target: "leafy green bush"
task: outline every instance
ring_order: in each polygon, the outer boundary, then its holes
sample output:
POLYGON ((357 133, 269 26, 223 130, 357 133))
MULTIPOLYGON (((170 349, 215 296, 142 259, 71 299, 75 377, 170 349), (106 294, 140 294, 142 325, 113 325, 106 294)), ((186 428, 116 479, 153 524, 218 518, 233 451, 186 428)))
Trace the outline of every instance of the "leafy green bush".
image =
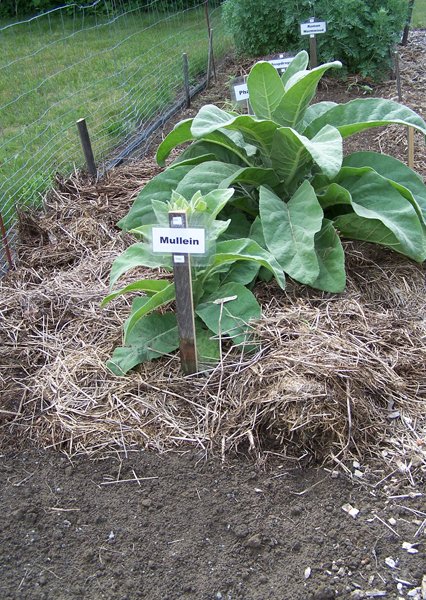
MULTIPOLYGON (((387 76, 390 64, 390 50, 400 38, 407 16, 407 3, 403 0, 315 0, 315 12, 318 18, 328 22, 328 32, 317 36, 318 56, 321 61, 337 59, 341 60, 345 71, 379 79, 387 76)), ((308 38, 300 36, 300 23, 312 16, 312 1, 305 0, 226 0, 224 4, 224 18, 228 28, 233 35, 237 48, 241 53, 259 57, 274 52, 295 51, 308 47, 308 38)))
MULTIPOLYGON (((243 298, 242 288, 265 276, 265 266, 283 288, 284 272, 298 282, 328 292, 341 293, 345 287, 345 262, 340 236, 380 244, 419 262, 426 259, 426 187, 419 176, 396 158, 372 152, 359 152, 343 157, 343 138, 370 128, 394 123, 414 127, 426 136, 426 122, 412 110, 391 100, 372 98, 356 99, 344 104, 325 102, 310 105, 321 77, 328 69, 342 66, 338 62, 328 63, 307 71, 308 55, 304 50, 295 57, 282 78, 268 62, 257 62, 247 79, 253 115, 240 115, 209 105, 202 107, 195 118, 182 121, 161 143, 157 152, 157 161, 162 164, 177 145, 193 141, 174 162, 143 188, 128 214, 118 223, 123 229, 143 236, 143 241, 133 245, 114 262, 111 279, 112 286, 127 271, 141 265, 155 267, 161 266, 149 249, 149 227, 167 217, 167 204, 176 193, 188 202, 200 195, 217 238, 216 254, 212 254, 205 269, 195 275, 195 301, 207 308, 216 299, 229 294, 224 284, 239 286, 235 294, 243 298), (236 268, 235 261, 253 262, 249 269, 236 268)), ((162 289, 152 298, 137 298, 125 328, 125 345, 113 358, 115 372, 124 372, 142 360, 148 360, 145 337, 128 339, 129 325, 134 329, 147 311, 172 301, 173 293, 164 298, 162 289)), ((246 313, 244 302, 235 301, 235 317, 243 324, 255 315, 255 311, 246 313)), ((197 314, 206 327, 217 334, 220 316, 206 318, 206 313, 198 310, 197 314)), ((145 289, 146 283, 129 285, 108 297, 109 301, 118 294, 145 289)), ((232 339, 231 326, 220 329, 232 339)), ((154 345, 155 357, 162 352, 154 345)))
MULTIPOLYGON (((145 206, 145 216, 141 221, 153 223, 135 228, 131 231, 145 240, 131 246, 114 262, 111 274, 111 286, 126 272, 135 266, 172 269, 171 257, 153 254, 150 247, 152 225, 168 226, 168 210, 185 210, 189 227, 204 225, 209 247, 213 248, 204 264, 193 266, 192 283, 198 351, 201 364, 211 365, 219 360, 221 350, 219 336, 223 330, 235 345, 248 343, 247 325, 251 319, 260 319, 261 309, 254 295, 245 286, 256 278, 261 267, 272 274, 281 287, 285 287, 285 278, 282 268, 270 252, 259 245, 256 241, 248 239, 235 239, 226 231, 231 228, 231 220, 216 220, 217 216, 226 205, 234 193, 234 189, 216 189, 203 196, 198 190, 189 201, 176 191, 172 192, 170 202, 163 202, 153 193, 151 202, 145 206), (226 307, 219 301, 227 297, 226 307)), ((126 293, 143 292, 144 296, 135 298, 129 318, 125 323, 123 346, 116 348, 108 366, 116 375, 122 375, 138 364, 176 350, 179 346, 178 328, 176 316, 170 309, 160 314, 154 310, 171 303, 175 298, 175 285, 167 280, 144 279, 130 284, 106 297, 103 305, 126 293)))

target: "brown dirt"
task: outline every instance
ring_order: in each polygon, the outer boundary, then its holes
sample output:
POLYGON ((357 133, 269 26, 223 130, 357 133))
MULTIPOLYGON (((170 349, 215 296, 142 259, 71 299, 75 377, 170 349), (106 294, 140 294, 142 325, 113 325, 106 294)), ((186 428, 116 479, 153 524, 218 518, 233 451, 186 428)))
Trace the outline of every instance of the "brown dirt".
MULTIPOLYGON (((140 450, 144 439, 132 438, 121 415, 106 412, 103 436, 92 436, 95 421, 109 404, 95 403, 102 389, 99 365, 120 337, 117 325, 126 306, 97 317, 95 307, 106 290, 109 265, 129 240, 118 236, 114 226, 142 185, 158 170, 151 157, 119 169, 94 187, 77 177, 58 183, 58 191, 49 198, 47 214, 22 216, 21 268, 1 282, 0 313, 6 325, 1 334, 2 430, 0 521, 0 598, 59 600, 72 599, 221 600, 403 598, 426 599, 424 467, 424 373, 421 367, 425 349, 418 337, 409 354, 407 339, 421 323, 422 270, 384 252, 370 256, 368 247, 349 247, 351 271, 350 290, 341 305, 303 290, 288 290, 283 304, 296 306, 300 312, 313 309, 308 318, 322 323, 327 334, 342 334, 330 330, 334 310, 344 310, 344 332, 357 333, 367 308, 371 332, 363 329, 363 345, 386 357, 386 376, 367 398, 379 415, 384 399, 379 387, 396 387, 395 373, 405 385, 398 398, 399 406, 409 410, 413 387, 418 389, 419 419, 406 421, 404 431, 414 430, 418 450, 383 418, 374 424, 366 421, 372 414, 352 412, 365 422, 353 422, 360 431, 361 452, 337 453, 339 446, 330 446, 327 464, 314 466, 324 442, 309 445, 305 438, 322 436, 327 429, 306 429, 306 436, 292 439, 290 461, 272 443, 247 454, 226 453, 223 463, 205 450, 196 450, 186 442, 164 443, 167 421, 157 439, 151 413, 151 450, 140 450), (74 362, 67 362, 59 346, 49 346, 55 334, 62 344, 75 337, 74 362), (367 304, 353 304, 368 272, 367 304), (361 511, 354 519, 343 508, 347 503, 361 511), (93 458, 82 455, 82 436, 93 458), (384 275, 388 287, 372 285, 384 275), (98 344, 106 355, 100 357, 92 352, 98 344), (378 330, 388 332, 378 343, 378 330), (403 460, 392 453, 399 446, 403 460), (75 441, 68 436, 79 426, 75 441)), ((425 32, 416 32, 400 55, 405 102, 424 114, 425 32)), ((351 148, 380 149, 406 160, 407 148, 405 134, 392 128, 378 132, 373 130, 351 141, 351 148)), ((365 93, 367 84, 375 88, 371 95, 397 96, 394 80, 377 87, 355 79, 341 84, 329 78, 321 89, 321 97, 343 102, 365 93)), ((192 112, 206 102, 223 103, 230 73, 239 74, 247 67, 240 64, 221 72, 219 83, 194 102, 192 112)), ((169 360, 169 381, 157 381, 158 371, 148 365, 141 379, 183 393, 184 380, 178 380, 179 391, 171 386, 178 364, 169 360)), ((417 138, 415 169, 426 177, 426 153, 417 138)), ((284 307, 273 297, 268 309, 271 322, 284 307)), ((351 440, 342 411, 343 446, 351 440)), ((331 370, 322 377, 330 386, 337 374, 331 370)), ((149 389, 137 387, 140 399, 148 398, 149 389)), ((319 358, 324 349, 312 350, 312 360, 319 358)), ((316 362, 316 376, 326 363, 316 362)))

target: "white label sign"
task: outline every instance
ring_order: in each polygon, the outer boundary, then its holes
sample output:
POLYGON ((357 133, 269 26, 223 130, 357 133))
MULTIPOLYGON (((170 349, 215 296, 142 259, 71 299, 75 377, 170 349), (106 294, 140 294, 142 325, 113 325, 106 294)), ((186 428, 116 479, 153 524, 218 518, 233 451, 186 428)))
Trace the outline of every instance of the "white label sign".
POLYGON ((292 57, 282 57, 274 59, 269 60, 268 62, 278 70, 283 70, 287 69, 292 60, 293 60, 294 56, 290 56, 292 57))
POLYGON ((201 228, 180 228, 152 227, 152 251, 156 253, 160 253, 164 254, 169 253, 205 254, 205 230, 201 228))
POLYGON ((301 29, 301 35, 314 35, 318 34, 325 33, 327 29, 327 23, 323 21, 310 20, 300 25, 301 29))
POLYGON ((246 83, 242 83, 242 84, 235 85, 234 88, 235 97, 237 101, 243 101, 248 99, 249 98, 249 94, 248 87, 246 83))

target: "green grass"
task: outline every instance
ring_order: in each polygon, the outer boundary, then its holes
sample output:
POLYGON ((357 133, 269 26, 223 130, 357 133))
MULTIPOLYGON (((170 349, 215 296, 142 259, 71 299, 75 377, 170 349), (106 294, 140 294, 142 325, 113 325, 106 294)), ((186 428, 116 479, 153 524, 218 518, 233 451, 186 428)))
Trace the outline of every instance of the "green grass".
POLYGON ((415 0, 412 19, 412 28, 426 28, 426 0, 415 0))
MULTIPOLYGON (((75 122, 81 117, 85 117, 90 132, 96 160, 103 159, 139 126, 172 101, 183 89, 182 52, 188 53, 191 79, 206 70, 208 44, 204 10, 194 10, 172 14, 148 14, 138 13, 121 17, 109 24, 86 17, 84 23, 65 16, 45 18, 4 29, 0 33, 0 210, 7 223, 13 216, 15 204, 36 204, 41 194, 50 184, 56 171, 65 175, 83 163, 75 122)), ((219 56, 229 50, 231 42, 223 33, 219 9, 211 14, 215 35, 215 54, 219 56)))

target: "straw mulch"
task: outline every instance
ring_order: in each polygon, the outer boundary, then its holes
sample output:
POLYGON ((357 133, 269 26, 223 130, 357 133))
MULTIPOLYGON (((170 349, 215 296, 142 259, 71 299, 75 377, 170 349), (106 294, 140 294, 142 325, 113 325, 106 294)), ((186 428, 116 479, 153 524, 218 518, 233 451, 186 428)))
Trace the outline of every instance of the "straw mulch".
MULTIPOLYGON (((189 379, 181 376, 177 354, 142 366, 124 378, 113 377, 104 364, 121 340, 121 326, 128 313, 131 299, 121 299, 101 310, 99 304, 107 292, 111 262, 133 240, 116 229, 115 223, 125 214, 141 187, 159 170, 152 159, 144 159, 115 171, 93 186, 77 173, 67 180, 60 180, 47 200, 45 215, 22 214, 21 222, 20 268, 0 281, 0 370, 2 431, 21 438, 29 437, 70 454, 80 453, 99 454, 112 451, 126 452, 141 446, 163 450, 195 448, 220 454, 247 449, 258 457, 269 451, 299 458, 303 456, 331 462, 334 467, 345 468, 348 458, 379 458, 385 471, 402 471, 409 479, 426 477, 426 337, 424 268, 388 251, 364 244, 346 243, 348 289, 341 295, 326 295, 289 282, 285 293, 271 285, 259 285, 256 290, 265 316, 255 327, 258 345, 253 355, 243 355, 223 344, 224 361, 214 370, 189 379)), ((404 102, 424 113, 424 83, 425 31, 412 33, 409 46, 400 50, 404 102)), ((350 150, 375 149, 407 160, 407 145, 405 129, 390 127, 355 136, 348 144, 350 150)), ((423 141, 416 137, 415 170, 426 178, 426 151, 423 141)), ((375 96, 396 97, 395 81, 390 81, 375 90, 375 96)), ((228 90, 229 73, 224 73, 213 93, 224 98, 228 90)), ((346 88, 335 84, 323 93, 342 96, 341 101, 348 101, 346 88)), ((202 104, 212 100, 208 97, 196 101, 202 104)))
POLYGON ((143 365, 123 379, 112 376, 104 365, 121 338, 121 326, 129 308, 129 299, 121 299, 102 310, 99 305, 107 290, 111 262, 132 240, 118 231, 114 224, 127 210, 138 189, 157 171, 152 161, 147 161, 118 170, 94 186, 75 174, 69 181, 62 181, 48 199, 46 215, 24 215, 21 220, 22 245, 19 250, 21 267, 0 282, 0 316, 3 325, 0 339, 3 428, 21 436, 29 436, 45 446, 53 446, 69 454, 127 451, 140 446, 164 450, 194 446, 205 452, 223 453, 247 449, 258 456, 265 450, 297 457, 308 456, 342 465, 347 458, 379 457, 393 470, 405 471, 412 478, 426 473, 425 390, 425 308, 423 268, 390 252, 359 244, 347 243, 348 290, 340 295, 326 295, 289 282, 286 293, 271 285, 259 285, 256 292, 263 305, 264 318, 255 326, 258 348, 250 357, 223 345, 224 361, 212 371, 187 379, 180 374, 177 354, 143 365))

